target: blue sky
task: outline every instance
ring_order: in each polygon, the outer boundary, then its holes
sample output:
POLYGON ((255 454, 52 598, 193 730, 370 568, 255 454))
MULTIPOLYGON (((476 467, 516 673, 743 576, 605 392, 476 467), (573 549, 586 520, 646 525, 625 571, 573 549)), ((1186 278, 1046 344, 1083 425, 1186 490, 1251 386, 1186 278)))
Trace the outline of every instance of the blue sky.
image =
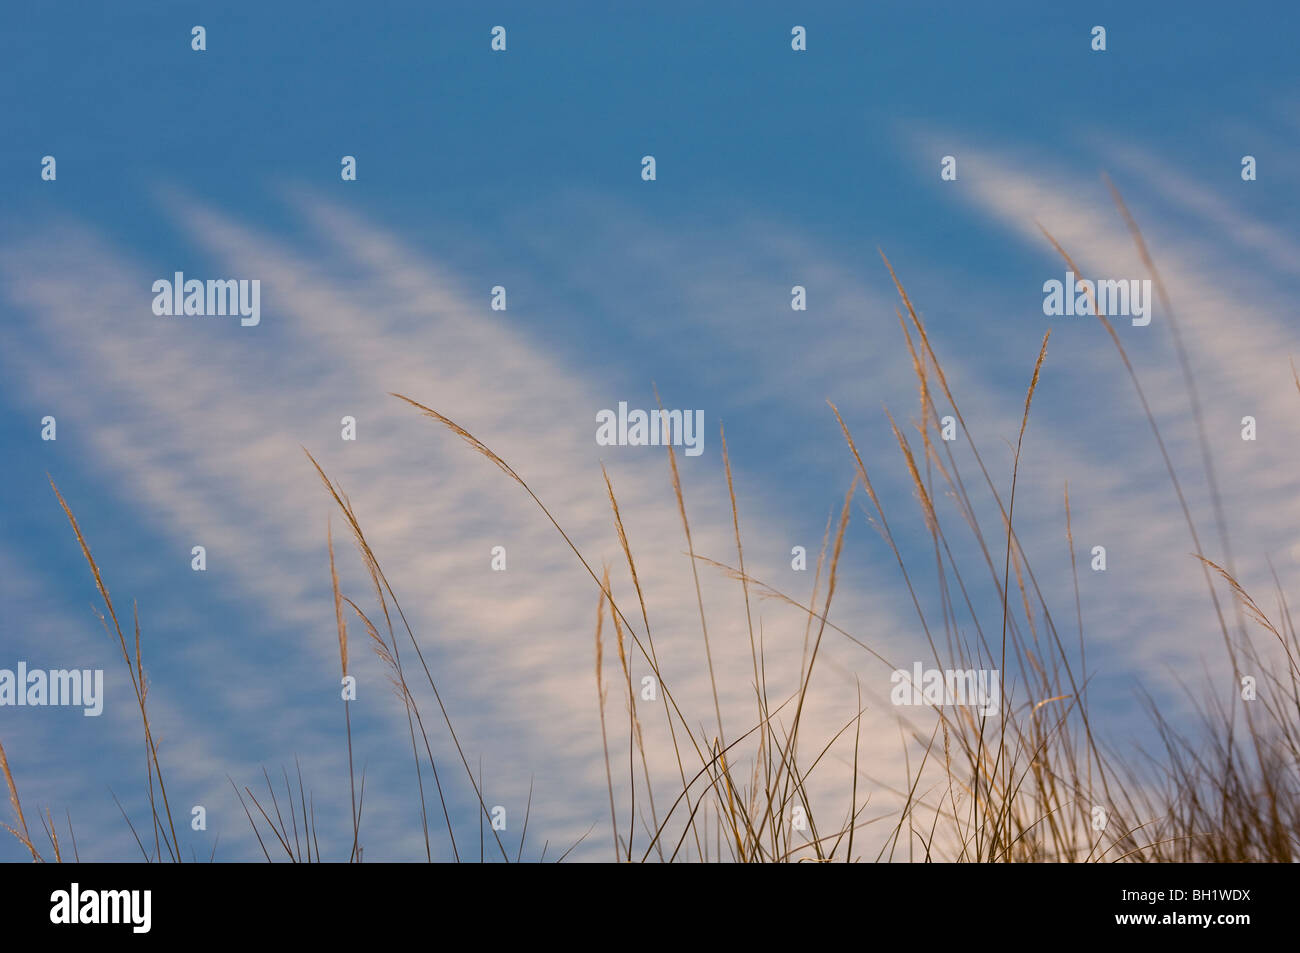
MULTIPOLYGON (((1240 17, 1203 4, 887 4, 564 5, 564 13, 530 4, 121 4, 23 7, 4 16, 0 218, 0 482, 0 665, 105 667, 111 703, 99 720, 57 710, 0 710, 0 732, 26 803, 70 810, 85 858, 129 858, 132 844, 107 787, 140 819, 142 763, 120 666, 91 611, 92 581, 45 479, 50 473, 75 509, 116 600, 139 602, 157 722, 178 803, 206 805, 210 830, 182 841, 226 860, 260 856, 225 777, 247 784, 299 755, 325 821, 346 823, 336 649, 325 549, 326 498, 298 448, 306 446, 349 491, 439 672, 457 722, 496 802, 520 813, 530 779, 538 779, 528 851, 570 842, 602 817, 603 775, 590 662, 596 591, 539 513, 485 461, 386 395, 400 389, 466 425, 515 465, 594 559, 619 564, 598 466, 606 462, 659 601, 651 606, 688 697, 703 689, 693 593, 664 458, 649 448, 595 446, 594 412, 622 401, 705 410, 705 453, 681 462, 699 551, 727 560, 732 549, 716 426, 726 423, 749 559, 779 585, 808 589, 788 568, 791 545, 815 547, 853 472, 826 399, 846 413, 908 553, 924 563, 930 546, 881 408, 915 417, 916 391, 878 246, 887 252, 926 319, 969 422, 1004 488, 1025 387, 1044 330, 1054 331, 1023 461, 1020 531, 1057 614, 1072 606, 1060 495, 1069 479, 1081 562, 1095 539, 1107 545, 1112 568, 1082 580, 1094 688, 1121 745, 1132 731, 1137 682, 1178 706, 1176 681, 1217 662, 1218 635, 1164 469, 1112 346, 1095 322, 1042 315, 1042 283, 1064 272, 1033 223, 1048 226, 1090 274, 1146 277, 1098 173, 1109 172, 1141 223, 1173 294, 1206 413, 1239 570, 1267 591, 1269 560, 1292 586, 1300 573, 1294 471, 1300 412, 1286 359, 1299 351, 1293 284, 1300 267, 1293 157, 1300 127, 1291 6, 1267 3, 1240 17), (173 274, 261 279, 262 323, 152 315, 152 281, 173 274), (486 553, 505 544, 511 568, 493 575, 486 553), (490 287, 507 286, 509 311, 488 309, 490 287), (1261 421, 1255 444, 1238 439, 1244 414, 1261 421), (193 544, 208 546, 209 570, 189 570, 193 544), (358 417, 358 441, 338 439, 343 414, 358 417), (793 284, 808 287, 808 311, 789 309, 793 284), (489 30, 505 25, 509 50, 491 53, 489 30), (340 181, 341 156, 357 157, 358 181, 340 181), (958 180, 940 181, 941 156, 957 156, 958 180), (1089 50, 1092 25, 1107 27, 1107 51, 1089 50), (790 50, 792 25, 807 27, 808 51, 790 50), (1256 156, 1259 180, 1241 181, 1241 156, 1256 156), (57 416, 58 441, 39 439, 44 415, 57 416), (192 25, 207 27, 207 51, 190 50, 192 25), (42 156, 57 157, 57 181, 41 181, 42 156), (657 157, 657 181, 640 178, 644 154, 657 157)), ((367 772, 368 857, 421 857, 404 722, 373 659, 362 660, 354 729, 367 772)), ((858 511, 836 621, 911 661, 923 644, 890 556, 858 511)), ((1120 326, 1206 536, 1216 536, 1166 314, 1147 328, 1120 326)), ((838 645, 825 689, 825 725, 836 723, 863 659, 838 645)), ((724 649, 740 621, 735 589, 706 576, 708 613, 724 649)), ((364 579, 335 517, 345 588, 364 594, 364 579)), ((772 630, 803 633, 797 617, 765 603, 772 630)), ((897 734, 881 729, 878 757, 897 760, 897 734)), ((0 859, 21 860, 18 845, 0 841, 0 859)))

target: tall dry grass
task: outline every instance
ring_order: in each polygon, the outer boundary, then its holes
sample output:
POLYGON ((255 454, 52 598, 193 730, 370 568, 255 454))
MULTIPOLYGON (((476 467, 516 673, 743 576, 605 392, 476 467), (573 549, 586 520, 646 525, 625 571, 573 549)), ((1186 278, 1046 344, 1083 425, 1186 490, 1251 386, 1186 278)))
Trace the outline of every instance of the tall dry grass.
MULTIPOLYGON (((1144 698, 1160 748, 1124 753, 1097 738, 1089 714, 1087 651, 1067 483, 1062 532, 1074 588, 1074 634, 1059 628, 1014 523, 1022 446, 1048 350, 1049 331, 1029 374, 1011 472, 994 476, 977 446, 926 326, 890 262, 881 256, 899 296, 898 320, 917 384, 920 418, 911 437, 889 415, 889 424, 927 532, 934 566, 909 565, 849 424, 831 402, 854 473, 836 519, 828 523, 807 600, 773 587, 748 573, 725 431, 720 442, 735 541, 734 562, 697 553, 674 449, 667 446, 668 472, 690 565, 710 686, 712 726, 686 710, 663 671, 634 554, 610 475, 603 473, 613 524, 637 606, 614 594, 608 565, 598 571, 527 482, 501 456, 449 417, 405 395, 392 395, 461 439, 525 493, 564 540, 595 587, 595 669, 613 861, 725 860, 738 862, 943 860, 961 862, 1118 861, 1295 861, 1300 854, 1300 646, 1285 594, 1273 575, 1278 611, 1270 616, 1235 576, 1196 393, 1172 303, 1140 231, 1117 192, 1113 193, 1168 317, 1189 390, 1226 566, 1210 559, 1139 377, 1109 319, 1098 316, 1130 378, 1180 506, 1235 679, 1249 672, 1259 678, 1258 702, 1226 701, 1210 686, 1189 693, 1199 715, 1192 726, 1175 726, 1149 697, 1144 698), (900 667, 831 618, 850 517, 861 492, 865 512, 895 562, 931 657, 941 669, 1001 671, 1000 717, 990 722, 970 708, 933 706, 924 725, 899 717, 906 784, 871 783, 899 800, 897 809, 864 819, 872 795, 858 786, 870 767, 861 763, 862 695, 832 737, 805 742, 805 710, 826 638, 845 639, 860 650, 870 679, 900 667), (719 573, 741 586, 751 658, 752 716, 742 731, 726 732, 699 570, 719 573), (752 602, 775 599, 804 617, 803 648, 796 691, 774 699, 770 690, 766 638, 752 602), (656 789, 630 670, 644 664, 656 679, 676 777, 667 793, 656 789), (835 747, 852 737, 852 770, 842 812, 825 818, 810 779, 835 747), (626 742, 624 804, 616 793, 610 729, 622 724, 626 742), (961 426, 966 474, 950 442, 938 439, 941 401, 961 426), (977 608, 976 586, 991 585, 999 601, 995 618, 977 608), (999 516, 991 527, 976 517, 975 492, 991 498, 999 516), (604 680, 606 644, 612 641, 622 677, 613 685, 604 680), (627 721, 610 719, 611 691, 626 707, 627 721), (974 544, 978 559, 957 559, 954 546, 974 544), (938 606, 922 598, 921 579, 937 588, 938 606), (1008 672, 1022 688, 1017 699, 1007 692, 1008 672)), ((465 860, 466 829, 451 816, 449 785, 473 794, 483 860, 489 809, 419 643, 346 494, 308 453, 312 465, 347 525, 369 578, 371 613, 341 591, 329 532, 329 566, 343 679, 350 675, 347 616, 356 616, 406 712, 426 860, 465 860), (431 779, 452 856, 434 857, 425 779, 431 779), (436 722, 446 734, 460 767, 440 771, 430 734, 436 722), (440 717, 427 724, 408 677, 430 688, 440 717)), ((182 860, 150 724, 138 622, 131 652, 98 567, 68 505, 54 488, 93 574, 136 690, 145 744, 152 850, 126 818, 146 860, 182 860)), ((316 834, 314 798, 282 769, 288 822, 268 771, 263 795, 231 782, 266 859, 325 860, 316 834)), ((350 714, 344 704, 352 831, 348 861, 362 860, 365 779, 354 773, 350 714)), ((32 841, 8 761, 0 747, 0 760, 17 826, 7 827, 37 861, 45 859, 32 841)), ((523 860, 532 790, 522 834, 514 852, 492 830, 493 853, 508 863, 523 860)), ((42 820, 55 860, 64 859, 49 810, 42 820)), ((1044 230, 1045 237, 1073 269, 1069 254, 1044 230)))

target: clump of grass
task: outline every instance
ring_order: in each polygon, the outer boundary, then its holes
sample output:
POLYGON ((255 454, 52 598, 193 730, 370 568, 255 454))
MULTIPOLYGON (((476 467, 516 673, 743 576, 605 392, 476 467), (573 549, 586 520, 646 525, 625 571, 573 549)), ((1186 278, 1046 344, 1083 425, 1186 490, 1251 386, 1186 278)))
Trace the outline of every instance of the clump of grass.
MULTIPOLYGON (((1067 648, 1014 527, 1016 487, 1023 441, 1047 351, 1046 335, 1030 375, 1005 503, 964 418, 924 323, 887 259, 906 317, 899 315, 921 398, 920 456, 891 415, 890 424, 934 546, 944 644, 942 650, 848 424, 831 404, 874 514, 874 522, 895 558, 934 657, 955 670, 997 664, 1002 676, 1002 718, 995 734, 967 710, 935 709, 932 733, 909 729, 922 757, 901 796, 902 808, 876 859, 893 859, 904 836, 909 857, 919 843, 921 858, 964 861, 1292 859, 1300 807, 1295 768, 1300 759, 1295 713, 1300 711, 1293 651, 1294 630, 1273 625, 1229 571, 1209 561, 1157 424, 1122 343, 1104 314, 1099 316, 1134 383, 1186 520, 1197 558, 1227 581, 1238 605, 1285 649, 1292 670, 1277 678, 1245 632, 1232 640, 1216 589, 1208 588, 1235 670, 1248 658, 1269 684, 1263 719, 1247 710, 1248 732, 1236 731, 1236 713, 1220 708, 1203 711, 1204 748, 1176 732, 1154 707, 1151 716, 1166 745, 1162 757, 1142 756, 1146 771, 1098 744, 1088 713, 1085 638, 1066 485, 1064 527, 1075 591, 1077 653, 1067 648), (972 497, 951 446, 930 437, 939 416, 936 391, 959 420, 985 488, 1001 515, 1000 544, 993 543, 977 520, 972 497), (937 499, 950 498, 980 551, 1000 606, 996 638, 990 638, 971 597, 979 564, 959 565, 937 499), (1007 689, 1008 670, 1018 679, 1024 697, 1013 705, 1007 689), (963 608, 969 615, 975 638, 964 637, 956 618, 963 608), (942 737, 943 760, 934 782, 934 744, 942 737), (1013 608, 1012 571, 1019 608, 1013 608)), ((759 738, 747 797, 740 796, 724 728, 698 574, 694 578, 717 730, 716 738, 698 737, 665 685, 664 698, 682 790, 669 812, 691 805, 681 839, 692 838, 699 859, 708 858, 707 818, 716 818, 715 834, 727 833, 728 858, 736 861, 832 860, 841 843, 851 848, 862 809, 857 802, 858 744, 855 740, 852 802, 843 825, 821 836, 807 792, 807 775, 796 763, 801 713, 824 632, 835 631, 887 666, 884 656, 828 619, 854 488, 850 489, 835 536, 824 602, 817 602, 825 545, 808 605, 750 576, 744 568, 739 519, 724 436, 724 458, 737 545, 737 569, 695 552, 674 450, 667 448, 671 481, 691 562, 711 565, 742 584, 752 651, 759 738), (754 641, 750 593, 798 607, 817 630, 805 654, 790 727, 778 731, 773 722, 761 643, 754 641), (796 844, 782 818, 795 802, 808 813, 808 835, 796 844), (697 821, 706 798, 712 799, 702 836, 697 821)), ((504 459, 449 418, 405 396, 396 395, 457 434, 525 489, 563 536, 600 589, 598 610, 624 626, 661 684, 663 680, 631 551, 609 477, 605 474, 618 534, 641 605, 644 642, 613 599, 606 574, 600 579, 553 516, 504 459)), ((607 741, 605 747, 616 856, 629 857, 615 807, 607 741)), ((1116 192, 1116 198, 1148 268, 1155 269, 1145 243, 1116 192)), ((655 845, 662 841, 668 817, 647 831, 655 845)), ((604 736, 605 687, 601 686, 598 623, 598 687, 604 736)), ((629 788, 631 824, 637 786, 634 773, 629 788)), ((844 727, 860 726, 861 706, 844 727)), ((1160 283, 1160 296, 1170 314, 1168 295, 1160 283)), ((642 743, 633 732, 628 753, 642 743)), ((647 770, 643 790, 653 792, 647 770)))

